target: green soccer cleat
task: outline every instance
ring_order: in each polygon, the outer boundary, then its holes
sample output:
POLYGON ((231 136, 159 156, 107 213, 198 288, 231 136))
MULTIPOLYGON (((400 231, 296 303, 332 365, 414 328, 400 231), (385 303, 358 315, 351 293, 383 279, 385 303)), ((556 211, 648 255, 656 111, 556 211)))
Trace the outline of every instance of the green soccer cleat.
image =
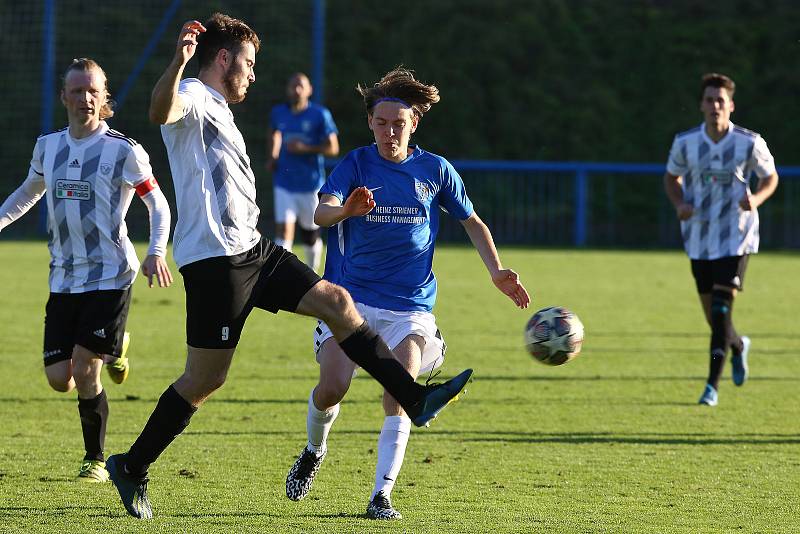
POLYGON ((105 462, 96 460, 83 460, 79 472, 76 479, 81 482, 96 483, 103 483, 109 481, 109 472, 107 471, 105 462))
POLYGON ((408 414, 415 426, 429 426, 431 420, 435 418, 448 404, 457 400, 467 384, 471 379, 473 373, 473 369, 467 369, 455 377, 448 381, 440 384, 426 384, 426 390, 423 397, 412 409, 408 414))
POLYGON ((120 357, 110 363, 106 364, 107 371, 112 381, 117 384, 122 384, 127 379, 130 367, 128 359, 126 355, 130 342, 130 333, 126 331, 124 334, 122 350, 120 357))
POLYGON ((151 505, 147 495, 147 489, 148 477, 138 479, 124 473, 123 465, 124 463, 124 455, 119 454, 109 457, 107 464, 108 472, 111 480, 118 491, 123 504, 130 515, 138 519, 152 519, 153 515, 151 505))

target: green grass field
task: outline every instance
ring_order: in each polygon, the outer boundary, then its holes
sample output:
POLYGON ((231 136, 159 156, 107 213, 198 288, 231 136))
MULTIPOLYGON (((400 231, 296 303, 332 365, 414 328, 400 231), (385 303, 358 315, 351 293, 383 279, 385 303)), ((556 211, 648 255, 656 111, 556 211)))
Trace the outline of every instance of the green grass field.
MULTIPOLYGON (((405 517, 400 523, 376 523, 363 517, 373 480, 377 435, 383 419, 379 385, 361 374, 354 382, 331 437, 329 455, 307 500, 295 504, 284 497, 284 477, 305 440, 306 401, 318 374, 312 351, 312 319, 256 312, 250 318, 226 385, 207 403, 151 470, 150 492, 156 519, 141 524, 126 515, 112 486, 73 482, 83 452, 75 395, 50 391, 41 368, 41 344, 48 257, 45 243, 0 243, 0 283, 4 288, 0 318, 0 532, 16 532, 448 532, 800 532, 800 319, 799 255, 764 253, 752 259, 735 311, 737 330, 752 336, 751 378, 743 388, 734 387, 726 368, 717 408, 697 406, 707 370, 708 334, 693 287, 688 261, 681 252, 572 251, 515 249, 501 250, 505 264, 518 271, 533 297, 532 310, 520 311, 494 289, 474 250, 440 247, 435 265, 441 288, 436 313, 449 348, 443 376, 473 366, 476 376, 464 400, 447 409, 430 429, 414 429, 392 501, 405 517), (588 332, 581 356, 564 367, 550 368, 532 361, 522 347, 522 328, 532 311, 550 305, 565 305, 579 314, 588 332)), ((125 451, 139 433, 162 391, 181 373, 185 361, 183 289, 179 279, 169 290, 150 289, 138 278, 130 318, 132 375, 119 387, 103 376, 111 403, 106 454, 125 451)))

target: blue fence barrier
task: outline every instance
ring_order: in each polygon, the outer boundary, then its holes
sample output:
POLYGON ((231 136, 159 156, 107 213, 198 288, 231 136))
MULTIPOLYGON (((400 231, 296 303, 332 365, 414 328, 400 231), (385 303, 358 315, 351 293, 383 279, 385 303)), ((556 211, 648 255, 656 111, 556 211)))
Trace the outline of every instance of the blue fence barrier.
MULTIPOLYGON (((679 228, 674 211, 663 190, 662 179, 665 169, 664 164, 647 164, 583 162, 500 161, 454 160, 453 164, 462 176, 478 214, 489 226, 497 242, 524 245, 573 246, 640 248, 681 247, 679 228)), ((779 167, 781 180, 775 195, 759 208, 761 239, 764 248, 800 249, 800 217, 794 207, 800 205, 800 167, 779 167)), ((466 237, 460 224, 449 217, 443 217, 439 238, 445 241, 465 241, 466 237)), ((755 187, 755 178, 750 183, 755 187)))

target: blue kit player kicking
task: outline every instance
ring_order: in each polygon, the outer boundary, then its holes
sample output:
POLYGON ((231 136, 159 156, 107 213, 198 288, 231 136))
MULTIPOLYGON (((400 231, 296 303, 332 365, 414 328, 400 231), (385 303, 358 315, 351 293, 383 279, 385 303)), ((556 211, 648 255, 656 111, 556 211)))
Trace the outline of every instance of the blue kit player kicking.
MULTIPOLYGON (((516 272, 502 267, 490 231, 475 212, 458 173, 447 160, 408 143, 423 114, 440 100, 437 87, 419 82, 408 69, 395 68, 369 89, 359 86, 376 143, 350 152, 332 173, 320 191, 321 197, 314 219, 318 225, 330 228, 324 277, 348 289, 365 319, 383 338, 413 377, 438 367, 443 361, 445 345, 432 313, 438 284, 432 270, 434 246, 439 226, 440 209, 459 219, 487 268, 495 286, 522 309, 531 301, 516 272)), ((308 443, 289 472, 285 491, 291 500, 305 498, 327 452, 326 438, 339 411, 339 404, 349 388, 356 364, 347 358, 325 323, 320 321, 315 333, 315 345, 321 378, 309 397, 307 421, 308 443)), ((379 438, 375 484, 367 509, 367 517, 374 519, 400 519, 400 513, 392 507, 390 496, 401 467, 412 423, 397 401, 385 391, 383 401, 385 419, 379 438)))

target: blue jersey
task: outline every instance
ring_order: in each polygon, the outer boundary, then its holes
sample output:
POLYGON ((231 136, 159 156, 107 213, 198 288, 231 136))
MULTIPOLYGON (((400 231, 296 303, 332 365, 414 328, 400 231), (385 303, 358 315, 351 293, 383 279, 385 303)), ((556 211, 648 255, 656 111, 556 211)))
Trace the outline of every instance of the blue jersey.
POLYGON ((286 148, 288 143, 293 140, 298 140, 309 145, 320 145, 332 134, 339 133, 330 112, 326 107, 311 103, 303 112, 294 114, 288 104, 277 105, 271 110, 270 126, 273 130, 280 131, 282 135, 282 142, 274 178, 274 185, 292 192, 316 192, 325 181, 324 158, 321 154, 290 154, 286 148))
POLYGON ((319 193, 337 196, 343 203, 354 189, 364 185, 373 191, 376 206, 368 215, 350 218, 330 229, 324 278, 347 288, 354 300, 371 306, 396 311, 431 311, 435 302, 437 285, 432 269, 435 241, 439 227, 440 207, 460 220, 468 219, 474 210, 466 193, 462 179, 449 162, 443 158, 414 146, 412 155, 397 164, 382 158, 375 144, 351 151, 333 171, 319 193))

